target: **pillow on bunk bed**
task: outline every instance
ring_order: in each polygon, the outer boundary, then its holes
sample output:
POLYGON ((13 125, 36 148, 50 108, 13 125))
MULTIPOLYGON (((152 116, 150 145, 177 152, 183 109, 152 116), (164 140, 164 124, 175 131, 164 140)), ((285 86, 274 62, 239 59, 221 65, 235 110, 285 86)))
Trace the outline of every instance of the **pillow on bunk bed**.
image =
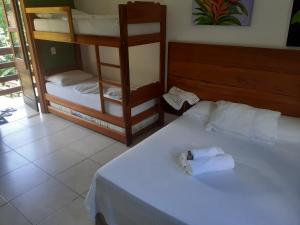
MULTIPOLYGON (((66 14, 62 13, 38 13, 35 15, 39 18, 44 19, 67 19, 66 14)), ((90 16, 90 15, 82 11, 75 9, 71 9, 72 15, 72 16, 76 18, 77 17, 83 17, 90 16)))
POLYGON ((50 82, 54 83, 58 85, 65 86, 77 84, 87 80, 93 78, 93 75, 90 74, 80 70, 72 70, 70 71, 59 73, 46 77, 46 80, 50 82))
POLYGON ((269 143, 273 143, 277 140, 278 136, 278 123, 281 113, 274 111, 252 107, 247 105, 223 101, 218 101, 216 108, 209 118, 209 121, 206 127, 207 131, 213 131, 233 134, 246 137, 256 141, 264 142, 269 143))
POLYGON ((39 18, 44 19, 49 19, 53 18, 53 15, 55 14, 47 13, 36 13, 38 14, 34 14, 39 18))
POLYGON ((72 15, 88 15, 88 14, 80 10, 76 9, 72 9, 71 12, 72 10, 72 15))

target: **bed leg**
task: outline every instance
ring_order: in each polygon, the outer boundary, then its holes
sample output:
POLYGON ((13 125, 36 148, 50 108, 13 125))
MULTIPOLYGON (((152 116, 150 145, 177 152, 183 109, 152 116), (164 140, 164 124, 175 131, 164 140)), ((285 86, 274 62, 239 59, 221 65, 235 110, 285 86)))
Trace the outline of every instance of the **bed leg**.
POLYGON ((160 126, 164 126, 164 119, 165 121, 164 115, 164 111, 162 103, 162 96, 159 100, 159 116, 158 125, 160 126))
POLYGON ((95 220, 96 218, 96 221, 95 225, 108 225, 106 222, 104 217, 103 214, 99 213, 97 214, 95 220))
POLYGON ((124 143, 128 146, 130 146, 132 143, 133 139, 132 135, 126 135, 126 143, 124 143))

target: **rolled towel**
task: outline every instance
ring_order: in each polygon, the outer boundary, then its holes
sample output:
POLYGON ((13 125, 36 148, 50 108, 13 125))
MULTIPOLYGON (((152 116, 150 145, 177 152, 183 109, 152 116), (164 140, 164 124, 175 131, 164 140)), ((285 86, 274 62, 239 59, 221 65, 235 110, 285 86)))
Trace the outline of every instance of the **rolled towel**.
POLYGON ((189 156, 189 151, 181 153, 180 156, 180 163, 183 167, 187 166, 188 160, 194 160, 198 159, 202 157, 212 157, 218 155, 223 155, 224 153, 224 151, 219 147, 210 147, 208 148, 196 149, 192 149, 190 152, 192 157, 191 159, 187 159, 191 156, 189 156))
POLYGON ((234 168, 235 164, 234 160, 232 156, 227 154, 223 154, 225 155, 218 155, 214 157, 203 157, 196 160, 194 160, 188 161, 188 165, 185 168, 185 170, 188 174, 193 176, 211 172, 215 172, 220 171, 229 170, 234 168))

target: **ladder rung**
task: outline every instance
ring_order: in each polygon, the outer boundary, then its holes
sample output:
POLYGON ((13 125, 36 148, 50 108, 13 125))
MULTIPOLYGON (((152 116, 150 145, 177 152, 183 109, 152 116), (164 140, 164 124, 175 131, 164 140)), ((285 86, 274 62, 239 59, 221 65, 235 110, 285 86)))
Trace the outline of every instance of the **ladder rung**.
POLYGON ((122 87, 121 83, 116 81, 108 80, 102 80, 100 81, 104 84, 107 84, 119 87, 122 87))
POLYGON ((110 98, 104 96, 104 100, 105 100, 118 104, 122 105, 122 101, 120 100, 118 100, 110 98))
POLYGON ((103 66, 112 67, 116 68, 120 68, 120 65, 113 64, 107 63, 105 63, 101 62, 100 65, 103 66))

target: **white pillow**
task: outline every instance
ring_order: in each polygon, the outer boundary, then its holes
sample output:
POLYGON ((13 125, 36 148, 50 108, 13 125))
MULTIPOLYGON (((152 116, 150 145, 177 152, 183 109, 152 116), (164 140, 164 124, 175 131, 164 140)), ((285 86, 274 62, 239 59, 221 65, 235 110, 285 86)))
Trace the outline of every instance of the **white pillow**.
POLYGON ((89 79, 90 79, 94 76, 90 74, 80 70, 72 70, 66 72, 58 73, 54 75, 46 77, 46 80, 50 82, 54 83, 58 85, 65 86, 77 84, 89 79))
POLYGON ((80 10, 76 9, 71 9, 72 15, 88 15, 88 14, 80 10))
MULTIPOLYGON (((35 15, 39 18, 46 19, 65 19, 67 18, 65 13, 38 13, 35 15)), ((89 16, 88 14, 76 9, 71 9, 72 16, 76 18, 78 16, 89 16)))
POLYGON ((206 128, 209 131, 218 131, 230 133, 237 135, 243 136, 254 140, 273 143, 277 139, 278 135, 278 121, 281 114, 282 113, 269 110, 256 108, 247 105, 223 101, 219 101, 216 108, 209 119, 206 128))
POLYGON ((300 143, 300 118, 292 117, 282 116, 279 118, 278 127, 278 141, 281 141, 293 143, 300 143))
POLYGON ((38 14, 34 14, 39 18, 48 19, 53 18, 53 14, 49 13, 36 13, 38 14))
POLYGON ((201 119, 208 119, 208 118, 214 110, 216 107, 216 103, 211 101, 201 101, 199 102, 183 114, 183 115, 187 115, 194 116, 201 119))

